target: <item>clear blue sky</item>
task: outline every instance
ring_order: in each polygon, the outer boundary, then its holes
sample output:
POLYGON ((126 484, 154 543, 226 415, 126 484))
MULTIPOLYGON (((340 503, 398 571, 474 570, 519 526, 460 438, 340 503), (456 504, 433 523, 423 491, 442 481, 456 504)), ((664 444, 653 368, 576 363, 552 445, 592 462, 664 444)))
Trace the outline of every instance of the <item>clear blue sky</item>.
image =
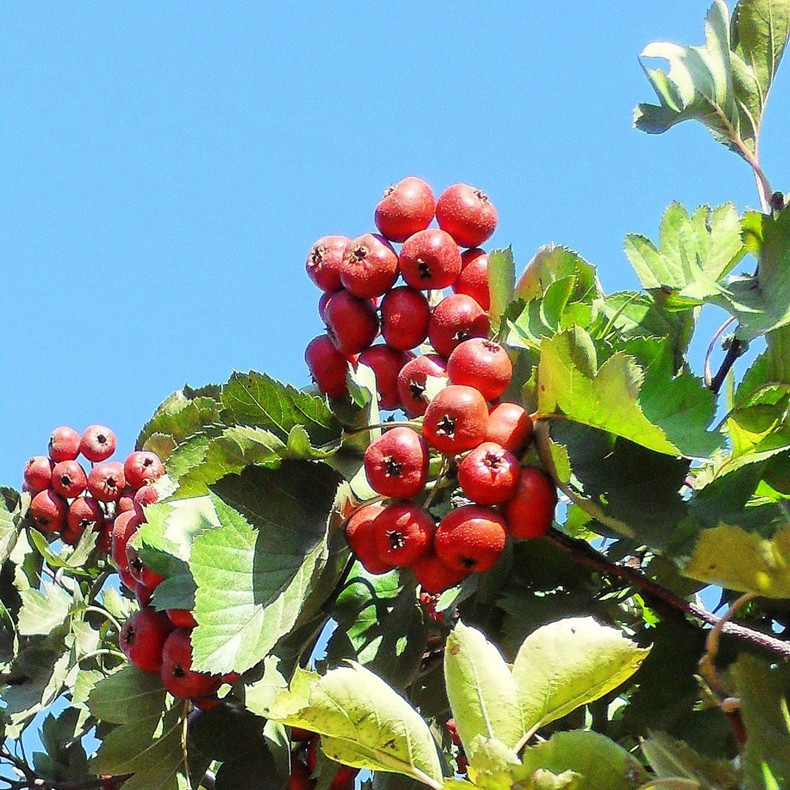
MULTIPOLYGON (((185 382, 194 385, 225 380, 233 369, 258 369, 301 386, 309 381, 302 357, 305 344, 322 329, 315 309, 318 293, 304 275, 303 260, 314 239, 329 232, 355 236, 372 229, 373 210, 383 188, 409 174, 421 175, 438 191, 459 180, 485 188, 500 211, 495 246, 512 244, 521 266, 543 242, 564 242, 598 265, 606 290, 636 286, 621 250, 626 231, 655 234, 664 207, 675 198, 690 206, 734 200, 740 208, 757 204, 750 172, 700 129, 685 124, 660 138, 631 130, 631 108, 652 95, 636 59, 643 46, 656 38, 701 44, 706 1, 536 3, 402 2, 379 3, 5 3, 0 8, 0 299, 0 483, 19 486, 25 459, 45 451, 48 434, 58 424, 106 423, 117 431, 120 451, 129 452, 138 431, 160 401, 185 382)), ((769 107, 762 159, 777 188, 787 187, 790 159, 785 122, 790 116, 790 66, 784 65, 769 107)))

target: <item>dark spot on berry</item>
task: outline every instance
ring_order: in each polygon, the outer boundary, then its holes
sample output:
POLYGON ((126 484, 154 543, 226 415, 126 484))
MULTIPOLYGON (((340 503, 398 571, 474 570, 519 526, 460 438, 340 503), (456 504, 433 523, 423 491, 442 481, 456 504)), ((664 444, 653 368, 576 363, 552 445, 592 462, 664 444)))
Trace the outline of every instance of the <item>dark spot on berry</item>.
POLYGON ((455 421, 448 415, 444 415, 437 424, 437 433, 451 437, 454 435, 455 429, 455 421))
POLYGON ((176 665, 173 669, 173 675, 178 678, 184 678, 187 674, 181 665, 176 665))
POLYGON ((314 267, 319 267, 323 262, 324 257, 326 249, 323 245, 313 249, 310 256, 310 265, 314 267))
POLYGON ((363 262, 369 253, 368 249, 363 245, 359 245, 353 249, 351 254, 352 262, 358 263, 363 262))
POLYGON ((409 391, 412 397, 416 400, 421 400, 426 390, 426 386, 422 384, 415 380, 409 380, 408 385, 409 391))
POLYGON ((402 472, 402 465, 396 461, 390 456, 384 457, 385 472, 387 476, 396 477, 400 476, 402 472))
POLYGON ((61 482, 62 486, 67 487, 71 484, 71 480, 69 476, 65 474, 61 476, 61 482))
POLYGON ((400 532, 395 530, 389 530, 386 534, 387 538, 389 541, 392 549, 395 550, 403 548, 405 545, 405 539, 404 534, 400 532))
POLYGON ((425 261, 419 258, 418 257, 417 262, 417 270, 421 280, 427 280, 431 278, 431 273, 429 264, 425 261))
POLYGON ((99 444, 106 444, 108 440, 106 436, 102 434, 98 434, 100 435, 97 435, 96 439, 99 444))
POLYGON ((465 568, 472 570, 477 564, 477 559, 469 557, 461 557, 461 562, 465 568))

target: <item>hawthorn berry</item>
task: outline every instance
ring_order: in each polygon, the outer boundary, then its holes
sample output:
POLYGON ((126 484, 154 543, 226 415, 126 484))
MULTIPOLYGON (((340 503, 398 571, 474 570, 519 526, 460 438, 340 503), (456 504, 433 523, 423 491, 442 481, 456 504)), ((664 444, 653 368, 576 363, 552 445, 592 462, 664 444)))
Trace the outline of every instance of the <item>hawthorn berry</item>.
POLYGON ((450 286, 454 283, 461 271, 461 252, 453 238, 441 229, 429 228, 411 235, 404 243, 400 253, 400 268, 403 279, 409 286, 418 290, 441 289, 450 286))
POLYGON ((76 460, 67 460, 56 463, 52 471, 52 488, 58 493, 67 498, 73 498, 78 496, 84 491, 87 484, 87 477, 83 468, 76 460))
POLYGON ((364 469, 369 484, 375 491, 385 497, 406 499, 416 496, 424 489, 428 474, 428 448, 423 438, 411 428, 403 426, 390 429, 368 446, 364 454, 364 469))
POLYGON ((165 609, 167 616, 173 625, 177 627, 192 628, 196 627, 197 623, 192 612, 186 609, 165 609))
POLYGON ((381 304, 381 333, 387 345, 398 350, 408 350, 419 346, 427 337, 431 311, 427 298, 419 291, 406 286, 391 289, 383 298, 381 304))
POLYGON ((348 392, 346 377, 350 358, 337 349, 328 335, 324 334, 313 338, 305 349, 305 360, 312 377, 321 392, 330 397, 340 397, 348 392))
POLYGON ((287 786, 288 790, 312 790, 315 788, 317 781, 311 777, 311 771, 303 761, 299 759, 292 759, 291 764, 291 770, 288 777, 287 786))
POLYGON ((470 499, 481 505, 490 505, 501 504, 512 498, 515 494, 520 474, 520 466, 517 458, 506 449, 493 442, 483 442, 468 453, 460 463, 457 471, 458 481, 464 494, 470 499))
POLYGON ((171 624, 163 612, 158 612, 150 608, 144 608, 128 618, 124 624, 120 633, 119 644, 121 650, 133 665, 146 672, 153 674, 159 672, 162 666, 164 644, 171 632, 171 624))
POLYGON ((80 440, 79 452, 88 460, 93 463, 104 461, 114 453, 116 448, 116 437, 112 430, 103 425, 90 425, 83 433, 80 440))
POLYGON ((345 536, 350 549, 357 559, 368 572, 375 575, 382 574, 392 570, 393 566, 379 557, 378 551, 373 539, 372 525, 374 521, 384 510, 385 506, 379 503, 367 505, 355 511, 348 520, 345 527, 345 536))
POLYGON ((361 299, 346 291, 340 291, 331 298, 325 310, 325 318, 328 334, 332 342, 339 351, 346 355, 356 354, 371 345, 378 333, 379 325, 375 307, 369 299, 361 299))
POLYGON ((436 218, 440 228, 449 233, 460 246, 473 248, 481 245, 491 237, 496 227, 498 218, 497 211, 484 192, 474 187, 466 184, 454 184, 446 189, 439 197, 436 207, 436 218))
POLYGON ((67 426, 60 426, 53 431, 49 439, 48 446, 49 457, 52 461, 57 462, 76 459, 79 453, 81 437, 75 430, 67 426))
POLYGON ((66 519, 67 523, 67 529, 73 532, 79 531, 80 534, 86 530, 100 531, 104 525, 105 521, 104 514, 96 499, 89 497, 81 496, 74 499, 69 506, 66 519))
POLYGON ((37 529, 42 532, 48 534, 59 532, 66 524, 68 505, 66 499, 52 489, 47 489, 36 494, 32 499, 30 506, 30 514, 37 529))
POLYGON ((462 253, 462 269, 452 288, 453 292, 470 295, 487 312, 490 307, 490 293, 488 275, 488 255, 483 249, 476 248, 467 250, 462 253))
POLYGON ((153 504, 157 502, 159 498, 159 492, 153 484, 154 481, 148 481, 135 492, 133 498, 134 509, 138 516, 143 518, 144 514, 143 508, 147 505, 153 504))
POLYGON ((410 352, 395 350, 386 345, 376 345, 368 348, 359 354, 358 363, 367 365, 374 370, 376 377, 376 386, 378 394, 380 408, 384 410, 396 410, 400 405, 397 383, 397 378, 400 371, 413 356, 410 352))
POLYGON ((405 363, 398 374, 397 383, 398 394, 401 406, 409 418, 413 418, 423 415, 428 405, 427 390, 427 378, 430 376, 438 378, 446 378, 446 361, 438 355, 420 355, 405 363))
POLYGON ((480 337, 463 341, 452 351, 447 361, 447 373, 451 383, 471 386, 479 390, 487 401, 494 400, 504 393, 510 383, 512 376, 512 363, 504 347, 495 341, 480 337))
POLYGON ((374 521, 372 527, 373 541, 380 559, 397 567, 409 567, 430 551, 436 526, 434 520, 430 513, 419 505, 406 501, 395 501, 387 506, 374 521))
POLYGON ((431 344, 438 354, 448 357, 457 346, 464 341, 474 337, 488 338, 490 326, 488 315, 472 297, 465 294, 452 294, 443 299, 434 309, 429 324, 428 336, 431 344))
POLYGON ((434 550, 439 559, 449 567, 459 571, 474 572, 483 572, 489 570, 495 565, 505 546, 507 538, 507 524, 501 515, 494 510, 476 505, 468 505, 453 510, 441 520, 434 537, 434 550))
POLYGON ((385 293, 391 288, 398 276, 398 256, 388 241, 380 235, 367 233, 349 242, 345 250, 340 268, 340 276, 343 287, 352 294, 361 298, 367 298, 379 296, 385 293))
POLYGON ((100 501, 117 501, 121 496, 126 486, 126 482, 124 474, 124 465, 118 462, 105 461, 93 467, 88 475, 87 488, 91 495, 100 501))
POLYGON ((138 584, 141 584, 153 590, 165 579, 144 563, 136 549, 127 543, 126 547, 127 565, 129 572, 138 584))
POLYGON ((436 594, 440 593, 460 583, 469 575, 469 571, 452 568, 444 564, 433 552, 424 556, 414 564, 412 568, 417 582, 425 592, 436 594))
POLYGON ((494 406, 490 411, 485 440, 496 442, 514 454, 520 453, 533 436, 533 423, 531 418, 524 407, 519 404, 510 402, 503 402, 494 406))
POLYGON ((528 466, 522 469, 515 495, 503 507, 503 512, 509 526, 509 532, 516 539, 531 539, 540 537, 550 530, 558 498, 556 488, 552 480, 541 468, 528 466))
POLYGON ((123 468, 124 476, 127 484, 136 490, 148 483, 159 479, 164 473, 164 467, 161 460, 157 454, 149 451, 136 451, 129 454, 126 459, 123 468))
MULTIPOLYGON (((139 581, 135 581, 128 570, 126 574, 131 581, 134 594, 140 608, 143 609, 150 606, 154 592, 154 588, 147 586, 139 581)), ((127 588, 130 588, 127 583, 127 588)))
POLYGON ((305 266, 308 275, 317 287, 327 293, 332 293, 341 289, 342 285, 340 277, 340 266, 346 247, 350 241, 347 237, 339 235, 328 235, 320 238, 314 243, 307 257, 305 266))
POLYGON ((111 554, 118 570, 123 569, 128 571, 128 560, 126 550, 127 544, 129 540, 136 532, 143 520, 136 514, 134 510, 130 510, 117 515, 114 520, 112 530, 112 545, 111 554))
POLYGON ((28 490, 34 494, 45 490, 50 487, 51 482, 52 470, 55 464, 47 456, 36 456, 29 459, 24 469, 23 478, 28 490))
POLYGON ((463 385, 449 385, 438 393, 427 407, 423 420, 422 433, 429 444, 443 454, 454 455, 476 447, 484 438, 488 420, 488 409, 483 395, 475 388, 463 385))
POLYGON ((161 663, 161 676, 163 685, 174 697, 184 699, 204 697, 214 694, 222 683, 220 676, 197 672, 191 669, 193 656, 189 628, 175 628, 166 639, 162 648, 161 663))
POLYGON ((435 197, 429 185, 423 180, 417 177, 409 176, 386 189, 382 198, 376 206, 374 218, 376 226, 384 237, 398 243, 406 241, 414 233, 428 228, 434 216, 435 206, 435 197))

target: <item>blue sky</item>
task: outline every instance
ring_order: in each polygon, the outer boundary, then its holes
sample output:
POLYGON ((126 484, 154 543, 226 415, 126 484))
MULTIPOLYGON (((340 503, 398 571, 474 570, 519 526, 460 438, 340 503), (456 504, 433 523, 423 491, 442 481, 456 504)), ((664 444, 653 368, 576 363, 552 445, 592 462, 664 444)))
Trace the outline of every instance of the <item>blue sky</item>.
MULTIPOLYGON (((623 235, 632 230, 654 236, 664 207, 675 198, 689 206, 734 200, 740 209, 757 204, 751 172, 699 128, 686 124, 659 138, 631 129, 631 108, 652 96, 636 56, 652 39, 701 44, 706 1, 540 3, 400 2, 380 3, 266 3, 4 4, 0 10, 0 201, 0 371, 0 484, 19 486, 26 458, 44 452, 52 427, 102 422, 117 431, 120 452, 131 451, 137 432, 162 399, 179 386, 226 380, 233 369, 259 369, 300 386, 308 383, 302 349, 322 328, 315 309, 318 293, 304 275, 303 261, 314 239, 329 232, 355 236, 372 229, 374 208, 383 188, 409 174, 421 175, 438 191, 459 180, 484 188, 498 208, 501 222, 490 246, 513 245, 518 264, 525 265, 538 246, 551 241, 570 245, 598 266, 607 291, 637 285, 622 253, 623 235)), ((769 108, 762 150, 764 167, 780 189, 790 167, 785 125, 790 113, 790 77, 782 68, 769 108)))

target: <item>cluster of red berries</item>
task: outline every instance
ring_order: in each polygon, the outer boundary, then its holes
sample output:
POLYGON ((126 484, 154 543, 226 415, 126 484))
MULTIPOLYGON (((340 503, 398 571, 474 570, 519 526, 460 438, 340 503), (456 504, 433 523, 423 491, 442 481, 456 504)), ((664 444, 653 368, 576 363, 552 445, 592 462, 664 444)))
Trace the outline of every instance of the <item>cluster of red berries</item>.
POLYGON ((93 424, 80 434, 71 427, 63 426, 56 428, 50 436, 47 456, 35 456, 25 465, 23 490, 33 494, 29 513, 34 526, 44 534, 58 535, 64 543, 75 545, 86 530, 98 533, 97 545, 102 552, 110 551, 113 524, 123 512, 142 512, 142 505, 156 501, 157 493, 151 484, 163 474, 164 468, 158 455, 148 452, 131 452, 123 462, 108 460, 116 450, 116 437, 108 427, 93 424), (91 464, 88 472, 77 459, 81 456, 91 464))
MULTIPOLYGON (((293 727, 291 731, 291 739, 293 746, 291 753, 291 770, 288 780, 288 790, 314 790, 317 784, 317 780, 314 776, 317 764, 317 757, 320 740, 320 736, 312 732, 299 728, 293 727)), ((340 765, 334 778, 327 790, 353 790, 358 769, 344 765, 340 765)))
POLYGON ((343 236, 324 236, 314 243, 306 262, 307 274, 323 292, 318 308, 327 332, 313 339, 306 348, 305 359, 319 390, 333 398, 347 393, 346 375, 349 365, 366 364, 375 371, 380 407, 385 410, 403 409, 410 417, 424 412, 425 376, 442 374, 445 359, 464 338, 489 336, 488 255, 478 247, 490 238, 497 224, 497 211, 483 191, 462 183, 451 186, 436 200, 428 183, 416 177, 408 177, 388 189, 376 207, 374 220, 380 234, 367 233, 353 240, 343 236), (427 340, 434 353, 416 357, 413 351, 427 340), (441 298, 441 291, 451 287, 453 294, 441 298), (372 345, 380 333, 384 343, 372 345), (429 227, 435 216, 439 228, 429 227), (404 284, 394 286, 400 276, 404 284), (394 245, 402 243, 398 253, 394 245))

